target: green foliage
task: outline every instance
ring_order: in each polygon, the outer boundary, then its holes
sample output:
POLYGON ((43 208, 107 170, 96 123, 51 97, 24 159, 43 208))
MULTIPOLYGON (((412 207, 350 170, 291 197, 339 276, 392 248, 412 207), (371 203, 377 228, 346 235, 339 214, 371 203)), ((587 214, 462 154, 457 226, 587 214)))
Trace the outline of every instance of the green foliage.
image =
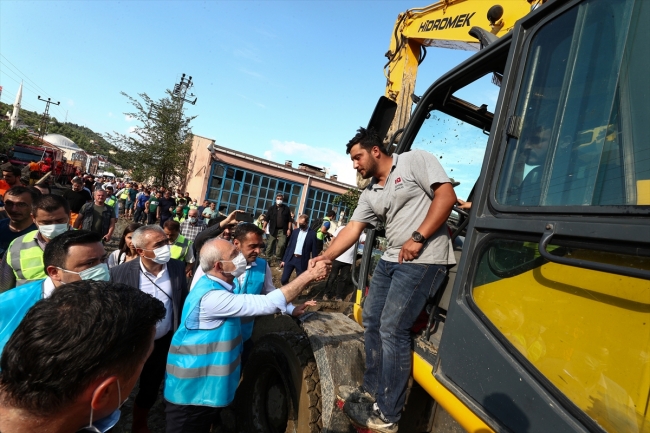
POLYGON ((339 205, 339 204, 348 209, 348 217, 352 215, 358 204, 358 201, 361 193, 359 189, 354 188, 350 188, 347 192, 341 195, 334 198, 333 204, 339 205))
MULTIPOLYGON (((106 156, 111 163, 126 168, 132 168, 129 155, 107 142, 102 135, 93 131, 87 127, 68 122, 59 122, 55 117, 51 117, 47 129, 47 133, 57 134, 61 134, 75 142, 82 149, 91 154, 97 154, 106 156)), ((36 132, 39 130, 42 118, 42 114, 23 109, 20 109, 20 119, 21 123, 27 125, 29 130, 36 132)), ((0 113, 12 112, 13 108, 11 105, 0 102, 0 113)), ((22 130, 25 134, 27 134, 27 130, 22 130)))
POLYGON ((26 129, 10 129, 10 123, 7 121, 0 121, 0 153, 6 153, 10 147, 21 144, 28 145, 38 145, 38 141, 32 137, 26 129))
POLYGON ((146 93, 139 94, 141 101, 122 92, 134 108, 134 112, 124 114, 135 119, 139 123, 130 135, 118 133, 108 134, 103 136, 112 144, 128 154, 130 159, 133 179, 140 181, 149 181, 166 186, 181 184, 187 174, 192 138, 190 123, 197 116, 189 117, 185 115, 179 100, 168 89, 167 96, 157 101, 152 100, 146 93))

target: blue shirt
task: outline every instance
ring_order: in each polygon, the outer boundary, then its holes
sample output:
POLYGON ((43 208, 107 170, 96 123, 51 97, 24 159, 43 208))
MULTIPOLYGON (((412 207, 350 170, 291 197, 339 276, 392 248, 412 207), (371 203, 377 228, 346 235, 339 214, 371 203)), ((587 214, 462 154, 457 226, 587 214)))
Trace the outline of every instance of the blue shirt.
POLYGON ((141 194, 137 199, 137 208, 142 209, 146 208, 145 207, 145 204, 150 198, 151 197, 144 194, 141 194))
POLYGON ((4 219, 0 220, 0 255, 3 255, 8 248, 10 243, 15 239, 37 229, 37 226, 33 223, 25 229, 19 232, 12 231, 9 227, 10 220, 8 217, 4 219))
POLYGON ((307 230, 300 230, 298 234, 298 237, 296 243, 296 247, 294 251, 294 254, 298 255, 302 255, 303 253, 303 248, 306 237, 306 236, 308 232, 307 230))

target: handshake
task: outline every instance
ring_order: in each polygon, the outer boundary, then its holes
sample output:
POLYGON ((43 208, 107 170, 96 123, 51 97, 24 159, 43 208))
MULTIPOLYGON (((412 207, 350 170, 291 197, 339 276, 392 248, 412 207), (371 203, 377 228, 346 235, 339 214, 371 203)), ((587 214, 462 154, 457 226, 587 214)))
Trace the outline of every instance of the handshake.
POLYGON ((332 263, 328 258, 323 255, 321 255, 315 258, 314 258, 309 261, 308 269, 306 271, 310 276, 313 281, 321 281, 325 279, 331 271, 332 263))

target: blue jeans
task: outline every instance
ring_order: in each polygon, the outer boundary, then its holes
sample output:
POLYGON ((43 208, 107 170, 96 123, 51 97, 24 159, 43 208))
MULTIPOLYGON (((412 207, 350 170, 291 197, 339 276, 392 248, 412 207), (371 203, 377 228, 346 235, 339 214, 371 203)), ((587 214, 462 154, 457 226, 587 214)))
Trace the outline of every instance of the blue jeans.
POLYGON ((379 408, 390 423, 399 421, 405 401, 407 384, 411 372, 412 362, 411 337, 410 330, 425 306, 428 298, 433 297, 446 280, 447 270, 444 265, 388 262, 380 259, 372 277, 368 296, 365 301, 362 316, 365 329, 365 342, 366 364, 363 386, 365 390, 376 397, 379 408))

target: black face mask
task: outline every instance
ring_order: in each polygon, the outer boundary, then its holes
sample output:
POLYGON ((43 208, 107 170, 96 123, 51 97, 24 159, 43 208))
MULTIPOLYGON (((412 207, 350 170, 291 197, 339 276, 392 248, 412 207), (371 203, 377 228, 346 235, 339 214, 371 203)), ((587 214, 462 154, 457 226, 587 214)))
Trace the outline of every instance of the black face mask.
POLYGON ((299 225, 299 228, 304 231, 307 230, 308 226, 309 225, 303 224, 305 225, 299 225))

